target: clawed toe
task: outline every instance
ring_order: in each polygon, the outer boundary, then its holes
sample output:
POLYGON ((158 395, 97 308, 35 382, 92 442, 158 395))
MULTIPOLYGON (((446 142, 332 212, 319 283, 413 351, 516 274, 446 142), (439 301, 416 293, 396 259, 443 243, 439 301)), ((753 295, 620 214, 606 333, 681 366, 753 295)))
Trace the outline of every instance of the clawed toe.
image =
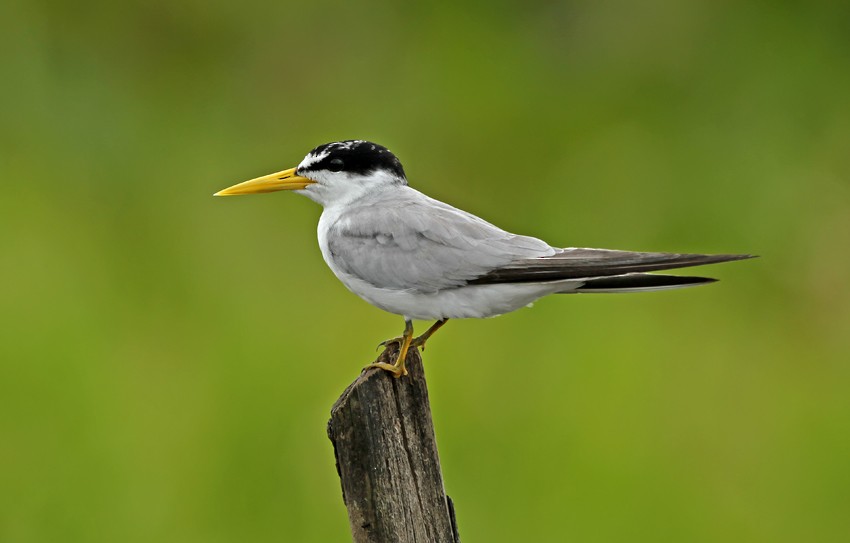
POLYGON ((392 374, 394 378, 399 378, 408 374, 408 372, 405 366, 397 361, 396 364, 390 364, 381 362, 377 362, 370 364, 365 368, 368 369, 376 368, 384 370, 392 374))
MULTIPOLYGON (((436 322, 423 334, 413 339, 413 331, 412 322, 408 320, 405 321, 405 332, 403 336, 397 337, 383 341, 377 346, 376 351, 383 347, 385 353, 390 346, 398 346, 398 351, 394 364, 390 364, 383 362, 376 362, 366 367, 369 368, 379 368, 392 373, 397 378, 408 374, 405 365, 405 358, 410 348, 424 350, 426 342, 434 332, 444 325, 448 319, 444 318, 436 322)), ((379 360, 384 359, 384 354, 379 357, 379 360)))
POLYGON ((396 345, 401 346, 405 338, 400 336, 383 341, 376 346, 376 351, 381 349, 382 347, 385 349, 392 345, 396 345))

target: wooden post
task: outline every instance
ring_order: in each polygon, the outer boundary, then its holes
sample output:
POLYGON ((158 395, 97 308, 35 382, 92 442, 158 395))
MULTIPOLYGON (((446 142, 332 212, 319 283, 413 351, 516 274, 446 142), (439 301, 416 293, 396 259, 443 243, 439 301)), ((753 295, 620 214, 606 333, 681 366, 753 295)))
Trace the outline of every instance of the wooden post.
MULTIPOLYGON (((444 489, 421 357, 417 350, 411 349, 407 358, 408 375, 397 379, 379 368, 365 371, 343 393, 333 406, 327 434, 334 445, 337 469, 355 543, 459 543, 453 505, 444 489)), ((395 350, 390 349, 381 355, 385 360, 395 356, 395 350)))

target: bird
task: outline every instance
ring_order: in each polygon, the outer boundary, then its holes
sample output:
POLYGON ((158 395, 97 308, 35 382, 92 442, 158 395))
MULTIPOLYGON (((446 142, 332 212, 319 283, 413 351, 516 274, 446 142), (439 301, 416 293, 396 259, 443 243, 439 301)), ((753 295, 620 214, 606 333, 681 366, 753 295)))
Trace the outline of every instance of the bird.
POLYGON ((664 275, 650 272, 753 258, 748 254, 697 254, 629 251, 575 247, 557 247, 537 238, 508 232, 475 215, 428 196, 410 186, 400 160, 388 148, 366 140, 346 140, 322 144, 312 149, 296 167, 246 181, 215 192, 215 197, 289 191, 306 196, 323 207, 317 230, 319 247, 324 260, 337 278, 353 293, 382 310, 404 317, 404 334, 381 343, 379 347, 397 347, 395 362, 376 362, 368 366, 386 370, 397 378, 407 374, 405 359, 411 348, 421 348, 450 319, 493 317, 520 309, 549 294, 655 291, 700 285, 717 281, 707 277, 664 275), (414 338, 413 320, 436 321, 423 334, 414 338))

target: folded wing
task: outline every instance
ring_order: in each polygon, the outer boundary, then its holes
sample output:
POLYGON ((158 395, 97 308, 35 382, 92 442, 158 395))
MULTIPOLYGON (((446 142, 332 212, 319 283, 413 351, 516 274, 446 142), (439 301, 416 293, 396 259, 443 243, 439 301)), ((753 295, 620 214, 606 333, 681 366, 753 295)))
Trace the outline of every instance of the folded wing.
POLYGON ((370 200, 368 205, 351 204, 330 227, 327 238, 332 268, 380 288, 428 292, 459 287, 494 270, 501 269, 513 262, 553 254, 557 251, 539 239, 509 233, 473 215, 428 197, 406 186, 403 192, 393 192, 376 201, 370 200))

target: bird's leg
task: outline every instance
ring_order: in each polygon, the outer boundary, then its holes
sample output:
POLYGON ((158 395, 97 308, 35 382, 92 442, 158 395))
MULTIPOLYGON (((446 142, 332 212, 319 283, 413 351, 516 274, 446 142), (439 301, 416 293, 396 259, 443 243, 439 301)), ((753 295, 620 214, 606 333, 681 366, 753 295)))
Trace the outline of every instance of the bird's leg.
POLYGON ((380 349, 383 347, 385 351, 387 347, 391 345, 396 344, 400 347, 404 342, 407 336, 407 330, 408 324, 412 329, 412 321, 405 320, 405 332, 400 336, 385 340, 381 342, 377 345, 376 350, 380 349))
POLYGON ((406 319, 404 333, 401 337, 386 341, 381 345, 387 345, 395 343, 399 343, 399 349, 395 364, 389 364, 381 362, 376 362, 366 367, 369 368, 379 368, 392 373, 395 379, 408 374, 405 364, 406 357, 413 338, 413 328, 412 321, 406 319))
POLYGON ((446 323, 448 319, 444 318, 435 322, 426 332, 419 336, 413 339, 411 343, 411 347, 420 348, 424 351, 426 341, 439 329, 446 323))

